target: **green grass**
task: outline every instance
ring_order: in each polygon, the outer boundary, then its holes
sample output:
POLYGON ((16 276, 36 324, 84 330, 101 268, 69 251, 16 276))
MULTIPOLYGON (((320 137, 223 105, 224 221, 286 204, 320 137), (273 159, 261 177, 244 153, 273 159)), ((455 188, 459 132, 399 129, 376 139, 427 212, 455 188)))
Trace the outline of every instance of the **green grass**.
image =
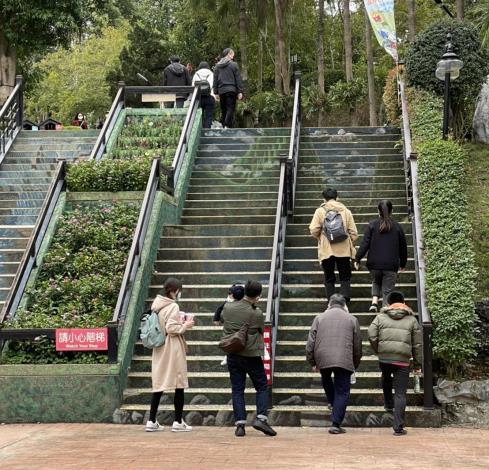
POLYGON ((476 282, 477 290, 476 296, 477 300, 489 298, 489 145, 477 144, 466 144, 465 149, 469 155, 467 170, 467 193, 469 205, 471 223, 473 230, 472 238, 475 255, 475 259, 478 270, 478 274, 476 282))

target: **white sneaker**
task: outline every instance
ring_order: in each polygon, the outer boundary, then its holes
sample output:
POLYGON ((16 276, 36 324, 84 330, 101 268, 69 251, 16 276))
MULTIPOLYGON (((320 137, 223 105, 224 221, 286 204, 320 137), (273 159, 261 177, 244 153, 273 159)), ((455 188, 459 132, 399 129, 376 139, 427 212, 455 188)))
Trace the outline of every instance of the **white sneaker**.
POLYGON ((192 426, 187 425, 182 418, 182 421, 183 422, 179 423, 176 421, 173 422, 172 428, 172 432, 188 432, 192 431, 192 426))
POLYGON ((220 365, 222 366, 226 366, 227 364, 227 357, 226 355, 222 361, 221 361, 220 365))
POLYGON ((151 422, 153 421, 148 420, 145 427, 145 431, 148 432, 152 432, 163 431, 164 429, 164 427, 157 422, 159 421, 151 422))

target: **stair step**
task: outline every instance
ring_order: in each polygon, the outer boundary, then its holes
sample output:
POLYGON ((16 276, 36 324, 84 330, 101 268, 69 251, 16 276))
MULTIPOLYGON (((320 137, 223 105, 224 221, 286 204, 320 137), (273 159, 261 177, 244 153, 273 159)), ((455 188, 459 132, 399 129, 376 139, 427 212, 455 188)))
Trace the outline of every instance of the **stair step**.
POLYGON ((221 191, 208 192, 194 191, 190 190, 187 194, 187 201, 200 200, 205 200, 207 201, 212 200, 233 199, 239 198, 244 201, 249 200, 272 201, 270 203, 277 202, 277 191, 254 191, 256 192, 240 191, 227 192, 221 191))
MULTIPOLYGON (((231 221, 237 224, 245 224, 250 221, 250 216, 238 213, 232 217, 225 215, 209 215, 191 216, 185 215, 180 218, 183 225, 189 224, 190 225, 216 225, 222 224, 227 221, 231 221)), ((275 214, 264 215, 260 214, 256 214, 252 216, 252 221, 257 224, 266 224, 273 225, 275 222, 275 214)))
POLYGON ((290 136, 291 131, 290 128, 233 128, 231 129, 208 129, 202 131, 202 137, 235 137, 258 136, 290 136))
POLYGON ((259 271, 270 270, 270 259, 260 259, 252 260, 236 259, 234 260, 178 260, 164 261, 158 260, 155 264, 155 269, 158 271, 175 271, 175 273, 182 271, 189 271, 193 269, 201 271, 216 273, 235 272, 240 270, 259 271))
POLYGON ((271 247, 273 243, 273 236, 225 236, 217 238, 211 238, 208 236, 196 236, 168 237, 162 236, 160 239, 160 248, 171 249, 185 248, 190 249, 214 248, 221 249, 229 248, 250 247, 260 248, 263 247, 271 247))
MULTIPOLYGON (((249 271, 239 268, 234 271, 225 272, 191 271, 184 272, 180 271, 178 273, 178 277, 182 282, 184 287, 188 284, 208 283, 228 283, 230 287, 232 284, 239 283, 244 284, 248 279, 257 280, 263 284, 264 283, 268 282, 270 274, 269 267, 268 265, 267 270, 259 271, 249 271)), ((162 285, 167 278, 175 276, 175 272, 171 271, 160 272, 156 271, 153 276, 153 281, 155 284, 162 285)))
POLYGON ((158 260, 176 260, 180 261, 189 260, 193 261, 202 260, 232 260, 241 259, 245 260, 250 259, 267 260, 271 260, 272 252, 272 247, 251 247, 242 246, 238 247, 227 247, 207 248, 203 251, 201 247, 193 248, 160 248, 158 251, 158 260))
POLYGON ((274 226, 269 224, 247 224, 243 225, 239 224, 231 224, 188 225, 166 225, 163 229, 163 234, 166 236, 173 236, 178 237, 182 235, 185 236, 246 236, 250 235, 257 236, 273 236, 274 232, 274 226))
POLYGON ((395 127, 381 126, 348 126, 346 127, 301 127, 301 135, 310 136, 344 135, 345 133, 363 135, 375 135, 396 134, 400 136, 400 129, 395 127))

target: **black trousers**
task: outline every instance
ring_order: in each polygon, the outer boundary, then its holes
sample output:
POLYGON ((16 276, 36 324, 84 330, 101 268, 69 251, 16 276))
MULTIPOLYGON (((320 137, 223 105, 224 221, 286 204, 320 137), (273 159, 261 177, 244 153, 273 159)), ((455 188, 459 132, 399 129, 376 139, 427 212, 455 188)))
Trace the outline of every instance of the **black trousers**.
POLYGON ((335 266, 337 269, 339 274, 340 288, 340 293, 349 301, 351 297, 350 289, 351 287, 351 277, 352 273, 351 268, 351 261, 349 257, 335 257, 333 256, 322 261, 322 266, 324 271, 326 294, 328 300, 335 292, 335 284, 336 280, 335 271, 335 266))
POLYGON ((201 107, 203 111, 203 128, 211 128, 212 124, 214 108, 215 108, 215 100, 213 96, 209 95, 201 97, 201 107))
POLYGON ((219 95, 220 99, 221 113, 221 122, 224 127, 232 128, 234 124, 234 118, 237 98, 237 94, 233 92, 230 92, 219 95))
POLYGON ((183 108, 186 100, 186 98, 176 98, 176 104, 175 106, 175 102, 165 102, 164 107, 167 108, 175 108, 173 107, 179 108, 183 108))
MULTIPOLYGON (((174 400, 175 419, 178 423, 182 422, 183 415, 184 399, 184 388, 180 389, 175 389, 174 400)), ((151 403, 149 420, 155 423, 158 408, 163 392, 162 391, 158 392, 153 392, 152 397, 151 403)))
POLYGON ((406 395, 409 379, 409 367, 405 366, 401 366, 380 362, 379 364, 382 372, 382 383, 385 407, 388 408, 394 408, 394 430, 399 430, 403 428, 405 420, 406 395), (394 398, 392 391, 394 387, 394 398))
POLYGON ((390 292, 394 290, 397 277, 397 272, 393 271, 380 270, 376 270, 372 269, 371 271, 372 279, 372 296, 382 297, 383 301, 383 306, 387 306, 387 298, 390 292))

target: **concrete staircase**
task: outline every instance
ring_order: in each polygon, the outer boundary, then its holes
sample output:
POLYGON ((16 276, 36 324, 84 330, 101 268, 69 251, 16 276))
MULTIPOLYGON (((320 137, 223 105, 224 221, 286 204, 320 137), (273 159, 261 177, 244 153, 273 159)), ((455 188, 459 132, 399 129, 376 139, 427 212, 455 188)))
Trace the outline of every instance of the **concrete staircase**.
MULTIPOLYGON (((225 300, 229 286, 233 283, 255 278, 265 284, 262 298, 266 298, 272 248, 279 176, 279 153, 287 153, 290 131, 286 129, 235 129, 204 131, 194 168, 180 225, 164 227, 147 306, 161 289, 166 277, 175 276, 183 280, 184 288, 180 305, 182 310, 196 315, 196 326, 185 335, 189 346, 188 363, 190 388, 186 394, 185 419, 190 424, 220 425, 232 423, 231 391, 227 368, 220 365, 223 355, 217 346, 222 329, 212 324, 213 311, 225 300)), ((136 344, 122 407, 118 413, 122 422, 142 423, 144 415, 148 412, 151 393, 151 352, 136 344)), ((172 422, 172 396, 164 394, 158 418, 161 424, 172 422)), ((247 390, 247 401, 253 401, 251 390, 247 390)), ((264 312, 267 306, 262 302, 261 308, 264 312)))
POLYGON ((0 166, 0 308, 2 308, 35 223, 57 165, 57 158, 63 158, 69 160, 88 157, 97 137, 99 131, 22 131, 17 137, 13 145, 0 166))
MULTIPOLYGON (((317 257, 317 242, 310 236, 308 227, 316 208, 323 202, 321 193, 327 186, 338 189, 340 201, 352 210, 361 238, 369 220, 377 216, 376 207, 379 199, 388 198, 393 202, 395 218, 403 225, 409 244, 409 259, 406 272, 400 274, 397 287, 405 293, 409 305, 416 311, 416 281, 414 267, 411 225, 408 221, 405 183, 402 156, 397 144, 401 137, 397 129, 385 128, 352 128, 344 130, 334 128, 304 129, 301 139, 295 211, 293 223, 287 225, 286 249, 280 311, 278 340, 274 379, 274 408, 280 417, 279 422, 291 425, 327 425, 329 414, 319 374, 313 373, 305 359, 305 346, 309 329, 315 316, 326 308, 324 279, 317 257)), ((370 305, 370 277, 363 261, 362 270, 353 273, 351 311, 360 321, 363 340, 363 358, 352 393, 345 424, 359 426, 385 426, 391 424, 392 415, 384 412, 378 362, 367 340, 367 329, 375 315, 367 312, 370 305)), ((428 426, 440 426, 439 413, 423 411, 421 395, 415 395, 411 386, 408 394, 407 425, 428 426)))

